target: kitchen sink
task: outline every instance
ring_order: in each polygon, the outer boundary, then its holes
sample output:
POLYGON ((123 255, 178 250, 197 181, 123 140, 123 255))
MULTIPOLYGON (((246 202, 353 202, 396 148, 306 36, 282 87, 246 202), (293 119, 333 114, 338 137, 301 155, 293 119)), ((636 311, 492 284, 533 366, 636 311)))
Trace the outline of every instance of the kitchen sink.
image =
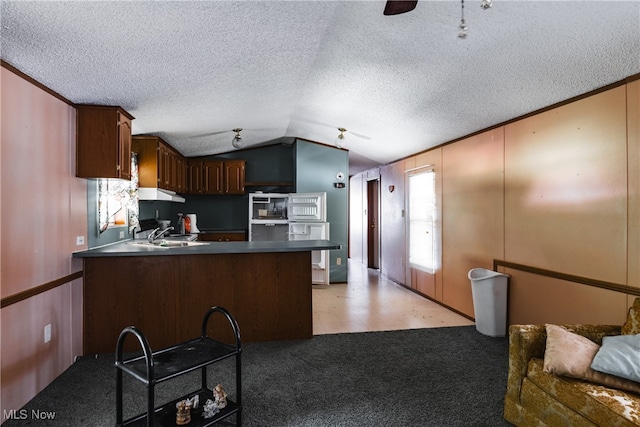
POLYGON ((158 248, 185 247, 206 245, 210 244, 207 242, 190 241, 180 240, 165 239, 161 240, 158 240, 150 244, 148 241, 140 241, 132 242, 129 244, 158 248))

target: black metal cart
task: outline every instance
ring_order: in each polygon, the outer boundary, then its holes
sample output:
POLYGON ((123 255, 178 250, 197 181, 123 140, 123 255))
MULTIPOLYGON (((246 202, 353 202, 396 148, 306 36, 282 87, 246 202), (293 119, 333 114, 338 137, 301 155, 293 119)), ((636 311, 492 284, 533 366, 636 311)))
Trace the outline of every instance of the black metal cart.
POLYGON ((188 427, 200 427, 212 425, 236 413, 236 424, 241 427, 241 345, 239 328, 236 321, 227 310, 221 307, 213 307, 208 310, 203 319, 201 337, 154 352, 152 352, 148 342, 140 330, 133 325, 123 329, 118 339, 116 349, 116 426, 176 426, 176 403, 198 394, 201 405, 191 410, 191 420, 188 427), (231 357, 235 357, 236 391, 236 401, 227 400, 227 405, 211 418, 202 418, 202 408, 206 400, 212 396, 213 390, 207 386, 207 366, 231 357), (201 368, 201 388, 158 407, 155 406, 155 385, 195 370, 201 368), (147 412, 123 421, 123 371, 145 384, 147 388, 147 412), (223 343, 207 336, 207 327, 210 316, 214 313, 220 313, 226 317, 235 335, 235 345, 223 343), (143 355, 123 361, 123 344, 128 333, 134 335, 142 347, 143 355))

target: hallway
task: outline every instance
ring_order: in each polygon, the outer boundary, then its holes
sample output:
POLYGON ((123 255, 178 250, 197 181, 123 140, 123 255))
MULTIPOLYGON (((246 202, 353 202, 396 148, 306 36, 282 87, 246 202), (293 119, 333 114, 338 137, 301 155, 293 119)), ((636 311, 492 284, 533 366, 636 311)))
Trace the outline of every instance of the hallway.
POLYGON ((368 269, 361 263, 349 261, 348 283, 332 284, 328 288, 314 287, 312 292, 313 310, 313 335, 353 332, 375 331, 473 325, 472 321, 449 310, 434 302, 423 297, 380 275, 377 270, 368 269))

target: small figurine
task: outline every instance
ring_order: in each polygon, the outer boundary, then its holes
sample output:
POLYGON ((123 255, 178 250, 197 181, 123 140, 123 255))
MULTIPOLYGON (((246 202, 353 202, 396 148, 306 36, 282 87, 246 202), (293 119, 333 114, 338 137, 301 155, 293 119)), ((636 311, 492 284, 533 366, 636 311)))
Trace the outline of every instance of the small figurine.
POLYGON ((213 400, 207 399, 203 407, 203 411, 202 416, 206 419, 213 417, 217 413, 223 408, 227 406, 227 395, 221 384, 217 384, 213 391, 213 400))
POLYGON ((219 409, 226 407, 227 403, 227 395, 221 384, 217 384, 213 391, 214 403, 214 405, 219 409))
POLYGON ((190 412, 192 408, 197 408, 199 404, 199 395, 196 395, 191 398, 177 402, 176 405, 177 410, 176 417, 176 425, 183 425, 188 424, 191 420, 191 414, 190 412))
POLYGON ((198 408, 199 404, 199 395, 197 394, 192 397, 193 398, 187 399, 186 403, 191 405, 192 408, 198 408))
POLYGON ((177 411, 176 416, 176 425, 184 425, 188 424, 191 420, 191 416, 190 411, 192 406, 190 400, 182 400, 176 404, 177 411))
POLYGON ((204 405, 203 408, 202 416, 206 419, 213 417, 213 416, 219 412, 219 410, 211 399, 207 399, 207 400, 204 405))

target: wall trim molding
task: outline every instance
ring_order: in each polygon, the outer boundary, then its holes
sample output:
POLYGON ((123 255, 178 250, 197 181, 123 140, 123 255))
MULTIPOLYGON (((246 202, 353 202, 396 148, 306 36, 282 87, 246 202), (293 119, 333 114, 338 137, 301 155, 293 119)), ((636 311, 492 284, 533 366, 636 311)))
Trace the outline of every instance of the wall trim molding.
POLYGON ((544 276, 586 285, 608 290, 638 296, 640 296, 640 288, 608 282, 590 278, 563 273, 506 261, 494 259, 493 262, 493 270, 496 271, 498 266, 514 269, 544 276))
POLYGON ((0 302, 0 308, 4 308, 8 306, 22 301, 70 282, 83 277, 83 270, 71 274, 35 287, 1 299, 0 302))

